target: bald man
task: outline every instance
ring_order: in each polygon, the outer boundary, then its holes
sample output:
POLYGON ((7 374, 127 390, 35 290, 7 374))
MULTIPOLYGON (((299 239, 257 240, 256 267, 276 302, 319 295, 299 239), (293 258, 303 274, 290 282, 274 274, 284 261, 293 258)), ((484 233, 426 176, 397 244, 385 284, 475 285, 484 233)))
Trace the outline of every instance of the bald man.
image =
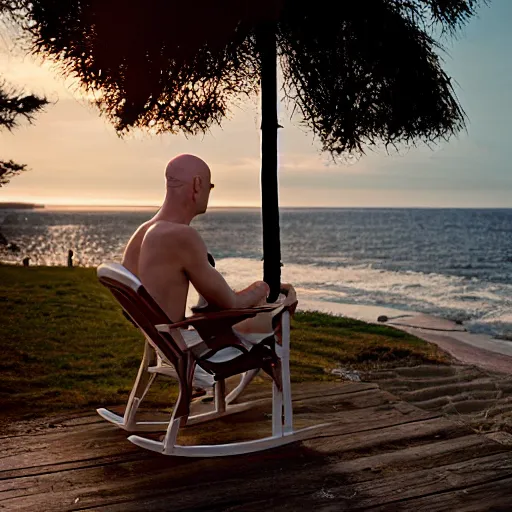
MULTIPOLYGON (((265 303, 269 291, 268 284, 258 280, 242 291, 234 292, 216 269, 210 265, 205 244, 197 231, 189 225, 194 217, 205 212, 207 208, 210 192, 213 188, 210 169, 204 161, 195 156, 184 154, 176 157, 169 162, 165 170, 166 194, 161 208, 153 218, 139 227, 129 241, 123 256, 123 265, 140 279, 143 285, 172 321, 177 322, 185 318, 186 301, 190 283, 209 304, 222 309, 251 307, 265 303)), ((270 315, 264 314, 237 324, 237 331, 245 333, 267 333, 272 331, 270 315)), ((295 302, 295 292, 291 286, 283 284, 283 289, 287 294, 286 302, 295 302)))

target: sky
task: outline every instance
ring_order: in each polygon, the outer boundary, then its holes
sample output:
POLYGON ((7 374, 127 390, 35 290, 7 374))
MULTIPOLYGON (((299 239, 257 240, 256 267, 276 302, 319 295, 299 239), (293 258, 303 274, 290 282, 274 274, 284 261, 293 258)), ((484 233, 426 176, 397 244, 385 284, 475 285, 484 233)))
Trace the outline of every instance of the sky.
MULTIPOLYGON (((512 18, 512 0, 493 0, 489 6, 480 8, 479 13, 452 41, 445 41, 444 68, 456 83, 456 93, 469 119, 466 131, 432 149, 423 145, 389 155, 383 150, 373 151, 353 162, 333 163, 329 155, 320 151, 320 143, 309 133, 292 120, 284 107, 280 105, 279 120, 284 129, 279 132, 280 163, 279 180, 281 206, 328 207, 512 207, 512 174, 509 161, 511 144, 512 92, 512 34, 509 29, 512 18)), ((164 188, 163 173, 168 160, 179 153, 191 153, 202 157, 210 166, 215 187, 210 198, 210 206, 258 206, 260 202, 259 174, 260 160, 259 106, 258 97, 233 110, 220 129, 216 126, 206 135, 186 138, 182 135, 155 136, 137 132, 122 139, 77 90, 76 83, 63 80, 55 69, 12 50, 8 37, 0 37, 0 76, 30 92, 45 95, 52 102, 32 125, 25 123, 13 132, 0 132, 0 158, 27 164, 30 170, 14 178, 7 186, 0 188, 0 201, 25 201, 53 205, 157 205, 163 200, 164 188)))

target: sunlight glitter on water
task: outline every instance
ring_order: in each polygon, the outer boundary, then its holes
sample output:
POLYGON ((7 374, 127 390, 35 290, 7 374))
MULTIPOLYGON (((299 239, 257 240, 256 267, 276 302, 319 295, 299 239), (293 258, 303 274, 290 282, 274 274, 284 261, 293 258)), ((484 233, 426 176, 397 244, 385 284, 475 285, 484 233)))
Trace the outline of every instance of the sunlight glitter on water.
MULTIPOLYGON (((374 305, 416 311, 461 320, 473 331, 506 334, 512 333, 512 211, 353 210, 295 210, 282 212, 283 280, 293 283, 304 301, 374 305)), ((0 232, 19 247, 19 252, 13 252, 0 245, 0 261, 20 264, 24 256, 30 256, 32 265, 66 265, 68 250, 74 250, 74 265, 95 266, 105 261, 119 261, 127 241, 137 227, 151 216, 152 211, 5 211, 0 211, 0 232)), ((239 289, 262 277, 261 248, 261 220, 258 210, 216 210, 195 220, 194 224, 217 260, 217 265, 231 286, 239 289)))

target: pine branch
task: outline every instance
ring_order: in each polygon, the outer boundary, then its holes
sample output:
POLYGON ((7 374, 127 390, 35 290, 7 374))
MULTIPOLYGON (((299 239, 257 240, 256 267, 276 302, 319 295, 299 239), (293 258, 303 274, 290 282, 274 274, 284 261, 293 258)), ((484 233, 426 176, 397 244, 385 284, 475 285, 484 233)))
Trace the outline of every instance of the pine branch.
POLYGON ((32 95, 26 95, 21 91, 17 91, 14 87, 9 87, 5 81, 0 79, 0 129, 5 128, 10 131, 17 126, 20 118, 23 118, 29 122, 33 122, 35 114, 41 111, 48 103, 47 99, 32 95))
POLYGON ((0 160, 0 187, 4 186, 9 183, 10 180, 22 172, 27 170, 27 166, 18 164, 11 160, 5 161, 0 160))

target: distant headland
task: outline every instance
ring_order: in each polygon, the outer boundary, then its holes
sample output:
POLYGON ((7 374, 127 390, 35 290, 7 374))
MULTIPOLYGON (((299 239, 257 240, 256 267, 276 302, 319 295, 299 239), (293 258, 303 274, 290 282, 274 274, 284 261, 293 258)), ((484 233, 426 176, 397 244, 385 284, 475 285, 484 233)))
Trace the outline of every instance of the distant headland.
POLYGON ((40 209, 45 207, 44 205, 31 203, 17 202, 0 202, 0 210, 3 209, 40 209))

